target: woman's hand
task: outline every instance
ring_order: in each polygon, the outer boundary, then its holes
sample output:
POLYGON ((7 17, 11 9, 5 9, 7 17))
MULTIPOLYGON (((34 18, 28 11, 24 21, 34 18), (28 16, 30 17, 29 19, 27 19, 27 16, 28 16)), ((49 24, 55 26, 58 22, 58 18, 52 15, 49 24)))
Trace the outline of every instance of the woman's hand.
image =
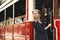
POLYGON ((52 23, 48 24, 47 28, 46 26, 45 29, 46 31, 50 26, 51 28, 52 24, 50 24, 52 23))

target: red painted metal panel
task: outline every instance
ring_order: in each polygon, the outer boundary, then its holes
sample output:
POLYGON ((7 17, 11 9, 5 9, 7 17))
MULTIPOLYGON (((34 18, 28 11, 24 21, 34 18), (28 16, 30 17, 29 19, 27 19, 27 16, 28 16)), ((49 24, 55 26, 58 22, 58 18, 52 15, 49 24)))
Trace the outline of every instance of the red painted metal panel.
POLYGON ((55 31, 55 36, 56 40, 60 40, 60 19, 56 19, 55 21, 54 19, 54 23, 55 31))
POLYGON ((5 26, 5 40, 12 40, 12 25, 10 26, 5 26))
POLYGON ((33 40, 33 31, 32 22, 23 22, 25 23, 16 24, 3 27, 0 28, 0 34, 4 34, 2 35, 0 35, 0 40, 33 40), (4 36, 3 37, 3 35, 4 35, 4 36))

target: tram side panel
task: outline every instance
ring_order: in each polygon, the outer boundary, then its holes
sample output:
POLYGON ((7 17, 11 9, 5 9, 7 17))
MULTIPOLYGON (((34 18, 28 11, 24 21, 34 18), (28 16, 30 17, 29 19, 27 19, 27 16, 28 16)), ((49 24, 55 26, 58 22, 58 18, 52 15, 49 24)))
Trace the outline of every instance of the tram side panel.
POLYGON ((60 30, 59 32, 60 28, 60 20, 56 20, 54 24, 55 26, 54 25, 55 29, 56 33, 55 31, 56 35, 55 33, 56 36, 56 40, 60 40, 60 30))
POLYGON ((0 40, 3 40, 4 38, 4 28, 2 27, 0 27, 0 40))
POLYGON ((0 35, 0 39, 3 40, 33 40, 33 33, 32 22, 22 22, 24 23, 16 24, 3 27, 5 28, 1 27, 0 30, 0 34, 3 34, 2 36, 0 35), (3 35, 4 35, 4 36, 3 37, 3 35))

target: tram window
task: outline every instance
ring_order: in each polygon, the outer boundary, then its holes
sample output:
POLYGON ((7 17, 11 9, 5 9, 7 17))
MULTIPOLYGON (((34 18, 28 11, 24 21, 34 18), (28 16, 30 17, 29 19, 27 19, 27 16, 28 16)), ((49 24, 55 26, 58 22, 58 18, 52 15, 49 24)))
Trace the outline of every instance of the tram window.
POLYGON ((9 7, 6 9, 6 20, 8 19, 10 18, 8 17, 13 18, 13 5, 9 7))
POLYGON ((26 0, 19 0, 18 2, 14 4, 15 6, 15 18, 16 16, 15 21, 16 19, 15 23, 19 23, 25 21, 25 16, 26 10, 25 12, 26 6, 25 8, 26 2, 25 4, 26 0))
MULTIPOLYGON (((25 22, 25 13, 26 11, 25 10, 27 8, 25 7, 26 4, 24 3, 27 2, 25 0, 22 1, 22 0, 20 0, 14 4, 14 8, 13 8, 13 5, 12 5, 6 9, 6 19, 4 20, 5 21, 5 25, 13 25, 15 23, 16 24, 21 22, 25 22), (15 20, 13 20, 13 12, 14 12, 14 18, 15 20), (14 10, 13 9, 14 9, 14 10)), ((3 19, 5 19, 3 18, 3 19)), ((5 11, 4 12, 5 12, 5 11)), ((3 23, 3 22, 2 23, 3 23)))
POLYGON ((6 25, 13 25, 14 24, 13 15, 13 5, 11 6, 6 9, 6 25))
POLYGON ((3 26, 4 24, 4 11, 0 12, 0 26, 3 26))
POLYGON ((58 0, 58 17, 60 17, 60 0, 58 0))

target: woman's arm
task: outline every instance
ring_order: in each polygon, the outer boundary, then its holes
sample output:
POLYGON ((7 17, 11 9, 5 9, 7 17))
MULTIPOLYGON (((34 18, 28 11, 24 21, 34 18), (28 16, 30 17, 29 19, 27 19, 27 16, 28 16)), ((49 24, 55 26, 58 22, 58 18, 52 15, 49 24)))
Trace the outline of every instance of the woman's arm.
POLYGON ((45 29, 46 31, 50 26, 51 28, 52 24, 50 24, 52 23, 48 24, 47 28, 46 26, 45 29))

